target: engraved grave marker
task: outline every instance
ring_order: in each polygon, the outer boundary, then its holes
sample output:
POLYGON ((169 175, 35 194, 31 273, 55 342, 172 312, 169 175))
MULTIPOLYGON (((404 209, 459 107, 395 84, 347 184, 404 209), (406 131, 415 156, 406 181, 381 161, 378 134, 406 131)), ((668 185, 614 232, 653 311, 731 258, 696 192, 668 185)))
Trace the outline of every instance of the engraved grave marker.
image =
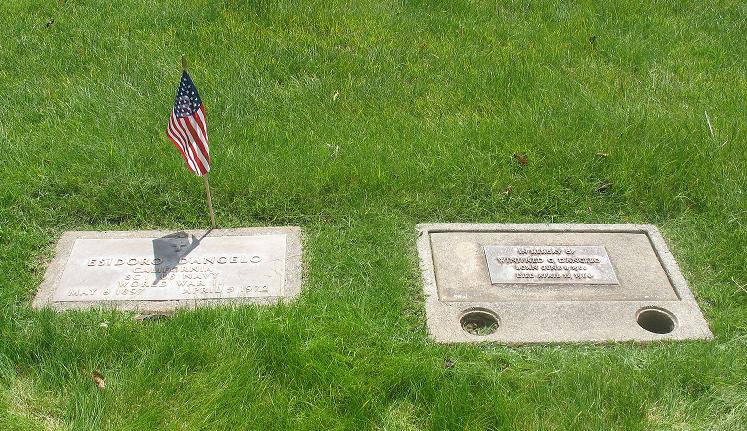
POLYGON ((510 343, 641 340, 711 338, 712 334, 675 261, 657 229, 650 225, 564 225, 544 224, 511 225, 432 224, 419 226, 418 248, 427 299, 426 307, 429 330, 434 339, 443 342, 498 341, 510 343))
POLYGON ((300 228, 254 228, 199 232, 182 232, 167 234, 159 232, 68 232, 59 240, 57 257, 50 266, 34 302, 35 307, 50 306, 59 309, 107 306, 123 309, 152 310, 166 310, 175 308, 226 303, 272 303, 284 298, 293 298, 300 290, 300 261, 301 257, 300 228))

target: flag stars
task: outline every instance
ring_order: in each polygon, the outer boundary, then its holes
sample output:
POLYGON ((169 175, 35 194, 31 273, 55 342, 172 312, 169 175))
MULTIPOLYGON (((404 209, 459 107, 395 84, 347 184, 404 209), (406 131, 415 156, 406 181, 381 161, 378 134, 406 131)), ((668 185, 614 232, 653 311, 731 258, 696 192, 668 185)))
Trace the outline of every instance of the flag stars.
POLYGON ((210 170, 210 162, 207 137, 203 115, 199 113, 202 107, 202 103, 197 90, 188 73, 184 71, 177 91, 172 116, 167 127, 167 134, 172 141, 179 149, 184 157, 189 169, 199 175, 203 175, 210 170))
POLYGON ((181 118, 195 114, 200 108, 202 104, 198 93, 188 74, 184 71, 177 94, 174 109, 174 113, 181 118))

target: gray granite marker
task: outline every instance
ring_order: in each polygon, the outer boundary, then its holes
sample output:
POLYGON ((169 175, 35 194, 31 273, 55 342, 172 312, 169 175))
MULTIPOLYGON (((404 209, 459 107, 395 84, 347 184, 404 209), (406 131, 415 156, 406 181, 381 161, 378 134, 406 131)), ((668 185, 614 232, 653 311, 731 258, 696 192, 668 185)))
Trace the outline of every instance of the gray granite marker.
POLYGON ((36 308, 48 306, 58 309, 101 307, 148 311, 167 311, 175 308, 236 303, 274 303, 284 298, 291 299, 299 293, 301 282, 301 230, 296 227, 277 228, 250 228, 172 233, 152 231, 108 232, 66 232, 59 241, 56 256, 49 269, 33 303, 36 308))
POLYGON ((427 300, 426 309, 430 334, 439 342, 463 342, 496 341, 507 343, 606 341, 677 339, 710 339, 712 334, 674 259, 656 227, 649 225, 503 224, 485 225, 463 224, 419 224, 418 248, 427 300))

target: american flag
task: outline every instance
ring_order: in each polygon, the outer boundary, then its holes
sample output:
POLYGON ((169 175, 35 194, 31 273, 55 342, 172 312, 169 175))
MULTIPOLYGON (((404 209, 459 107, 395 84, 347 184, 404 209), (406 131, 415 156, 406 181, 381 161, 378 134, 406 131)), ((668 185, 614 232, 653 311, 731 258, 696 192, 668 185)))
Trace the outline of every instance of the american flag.
POLYGON ((207 131, 204 107, 194 83, 185 69, 182 75, 174 106, 167 127, 168 138, 175 144, 183 156, 189 169, 198 176, 205 175, 210 169, 210 163, 207 131))

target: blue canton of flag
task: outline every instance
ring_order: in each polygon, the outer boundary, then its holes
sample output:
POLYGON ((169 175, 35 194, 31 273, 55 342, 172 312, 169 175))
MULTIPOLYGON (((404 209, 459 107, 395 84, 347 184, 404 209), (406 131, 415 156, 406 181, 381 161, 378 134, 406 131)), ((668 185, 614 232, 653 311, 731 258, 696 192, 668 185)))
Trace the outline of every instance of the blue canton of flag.
POLYGON ((210 163, 207 130, 204 107, 194 83, 185 69, 182 75, 174 106, 167 127, 167 136, 176 146, 182 154, 189 169, 199 177, 210 171, 210 163))

